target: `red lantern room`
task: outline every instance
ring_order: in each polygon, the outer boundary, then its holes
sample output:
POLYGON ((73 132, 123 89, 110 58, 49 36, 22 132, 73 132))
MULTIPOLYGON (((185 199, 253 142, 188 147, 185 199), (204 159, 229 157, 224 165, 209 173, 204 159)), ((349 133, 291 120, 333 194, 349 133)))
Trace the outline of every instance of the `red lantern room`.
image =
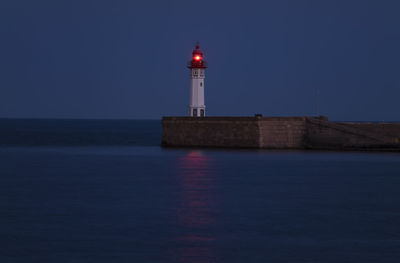
POLYGON ((189 60, 187 67, 191 69, 194 68, 207 68, 207 62, 204 60, 203 53, 200 48, 199 45, 199 43, 197 43, 195 48, 192 53, 192 58, 190 62, 189 60))

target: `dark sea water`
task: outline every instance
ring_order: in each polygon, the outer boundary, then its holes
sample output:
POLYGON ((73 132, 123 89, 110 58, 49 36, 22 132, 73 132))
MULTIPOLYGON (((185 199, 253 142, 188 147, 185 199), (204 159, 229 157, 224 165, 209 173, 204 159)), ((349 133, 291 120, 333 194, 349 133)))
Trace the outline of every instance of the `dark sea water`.
POLYGON ((49 120, 0 120, 0 262, 400 262, 400 154, 388 153, 274 151, 244 150, 165 149, 160 147, 161 131, 160 121, 49 120))

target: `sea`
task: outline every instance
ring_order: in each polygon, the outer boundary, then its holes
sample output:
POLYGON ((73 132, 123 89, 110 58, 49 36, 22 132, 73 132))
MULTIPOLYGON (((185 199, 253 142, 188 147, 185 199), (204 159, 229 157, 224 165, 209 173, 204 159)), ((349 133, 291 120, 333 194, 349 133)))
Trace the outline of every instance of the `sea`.
POLYGON ((94 262, 183 262, 187 263, 224 262, 400 262, 400 153, 299 151, 175 148, 161 148, 161 120, 62 120, 40 119, 0 119, 0 262, 94 262))

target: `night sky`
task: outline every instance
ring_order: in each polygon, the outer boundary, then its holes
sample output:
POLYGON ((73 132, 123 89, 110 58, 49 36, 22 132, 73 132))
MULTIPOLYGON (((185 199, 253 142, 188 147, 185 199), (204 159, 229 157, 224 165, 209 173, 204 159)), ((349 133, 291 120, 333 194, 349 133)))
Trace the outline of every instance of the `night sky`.
POLYGON ((115 1, 35 0, 1 0, 0 5, 0 117, 17 118, 112 118, 158 119, 165 115, 187 115, 190 89, 189 69, 185 68, 197 40, 200 45, 209 64, 205 81, 207 115, 253 115, 257 113, 274 116, 315 115, 319 112, 332 120, 389 121, 400 121, 400 0, 330 0, 254 1, 250 0, 208 1, 141 1, 123 0, 115 1))

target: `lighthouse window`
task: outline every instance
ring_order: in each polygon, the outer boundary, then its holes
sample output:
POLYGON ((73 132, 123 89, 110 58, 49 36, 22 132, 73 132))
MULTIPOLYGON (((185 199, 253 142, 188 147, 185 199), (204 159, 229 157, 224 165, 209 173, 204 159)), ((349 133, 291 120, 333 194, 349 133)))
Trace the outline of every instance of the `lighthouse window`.
POLYGON ((197 109, 193 109, 193 116, 196 117, 197 117, 197 109))
POLYGON ((202 82, 200 82, 200 86, 202 87, 202 82))

